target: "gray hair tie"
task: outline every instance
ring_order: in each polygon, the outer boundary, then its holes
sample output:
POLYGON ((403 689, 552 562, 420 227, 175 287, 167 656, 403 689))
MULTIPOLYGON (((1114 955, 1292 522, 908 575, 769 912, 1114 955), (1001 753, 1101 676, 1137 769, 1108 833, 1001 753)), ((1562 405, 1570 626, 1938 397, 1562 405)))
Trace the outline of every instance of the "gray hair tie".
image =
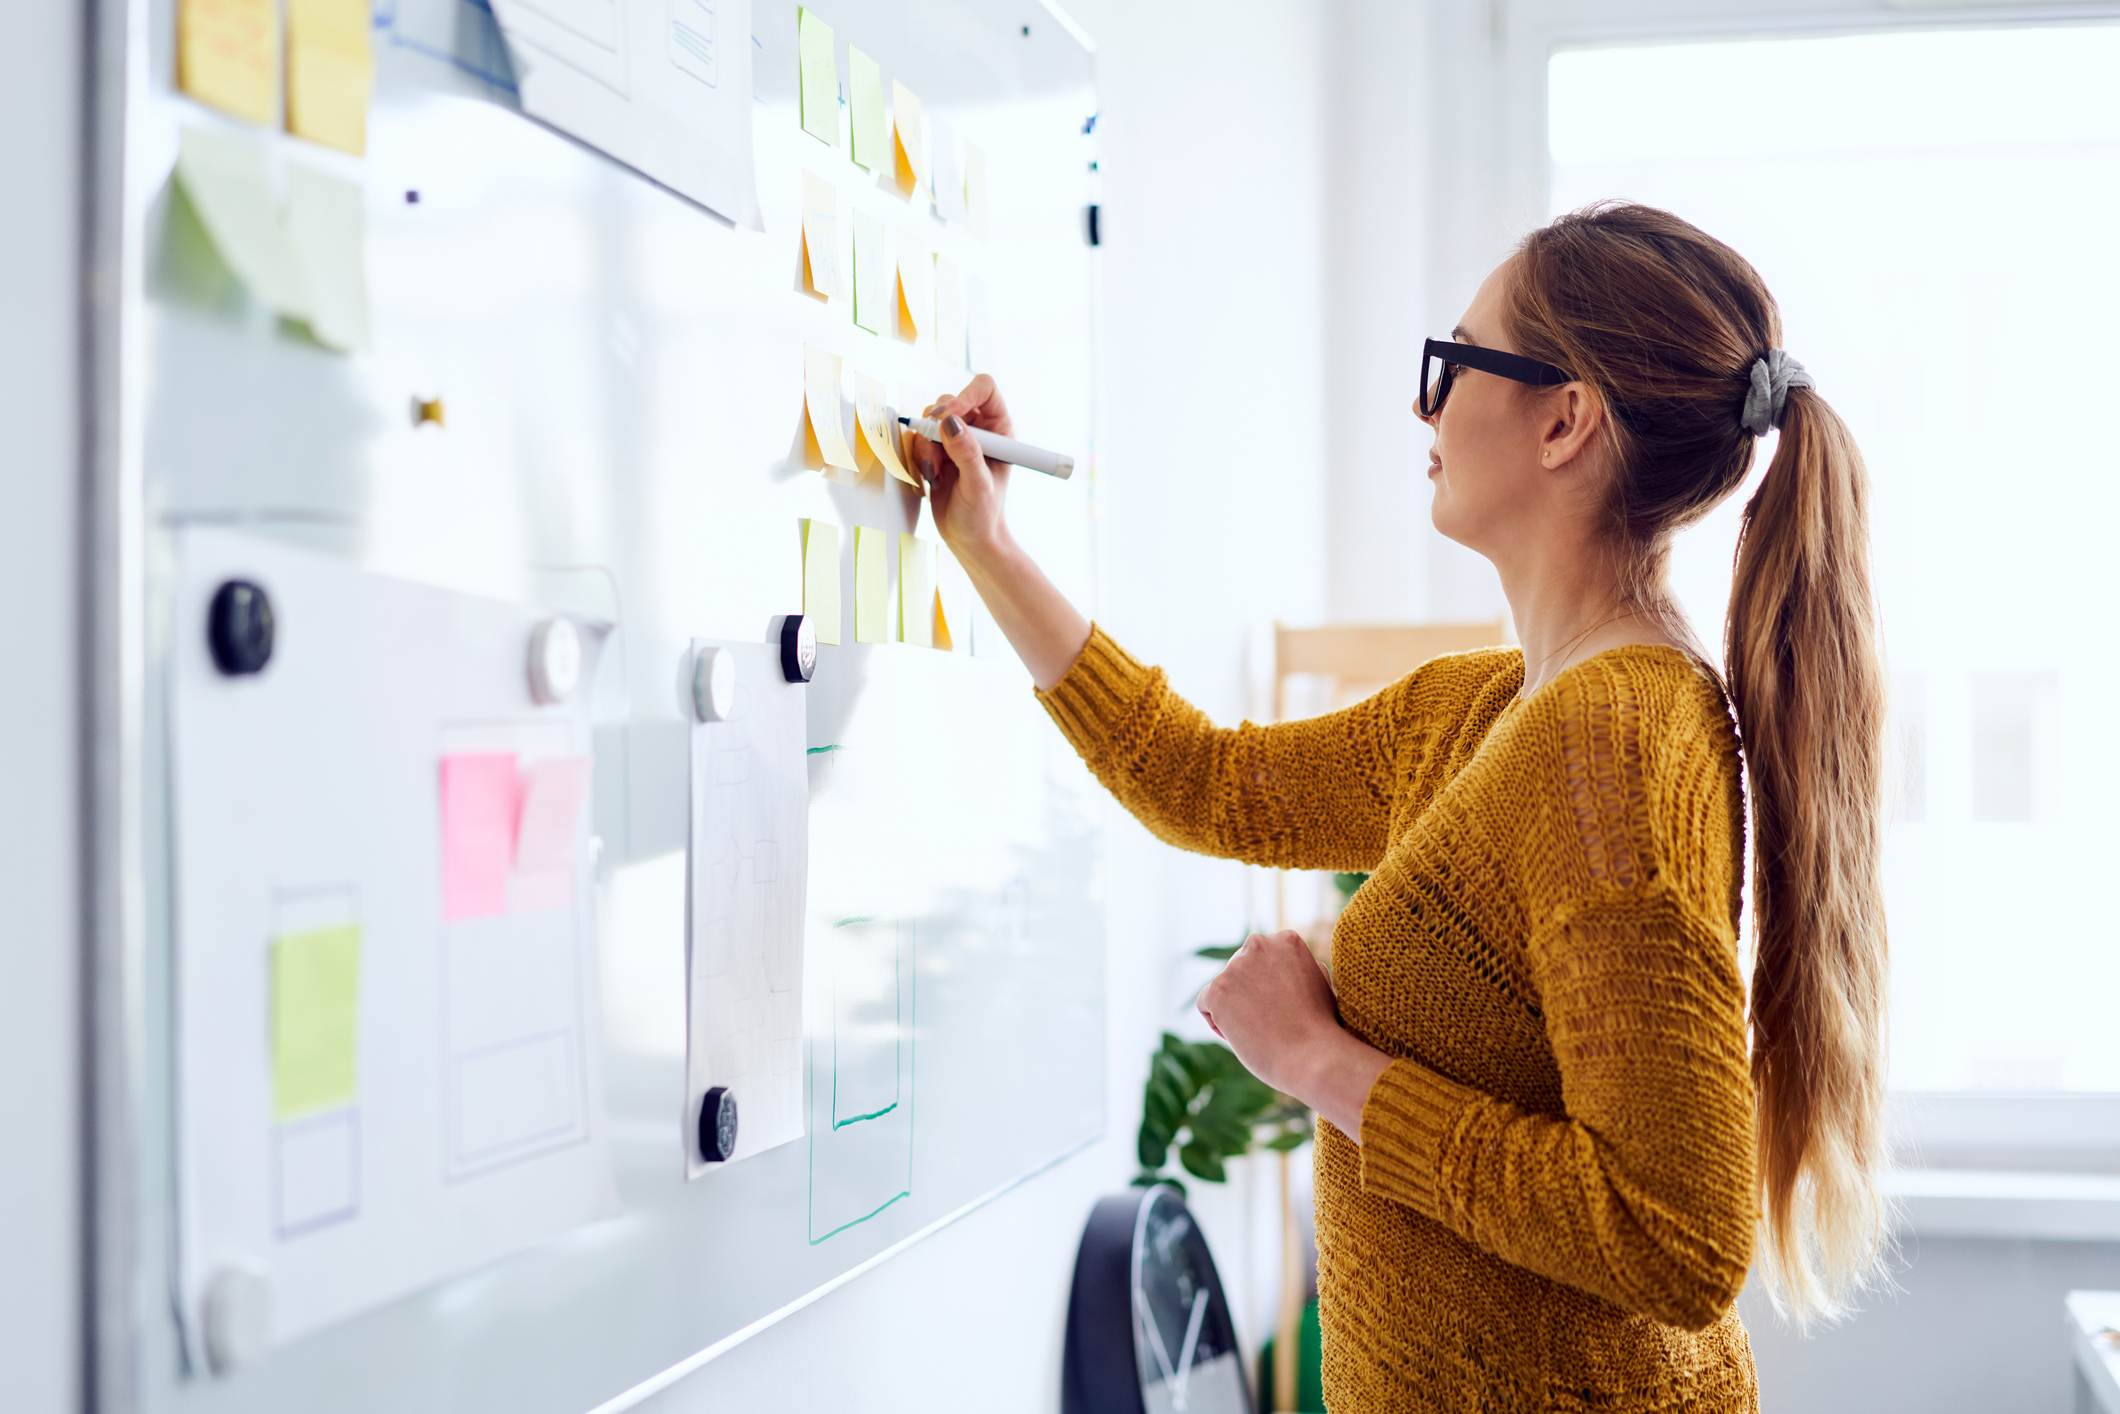
POLYGON ((1756 437, 1765 435, 1770 425, 1778 427, 1782 424, 1787 390, 1793 387, 1815 387, 1813 381, 1803 366, 1784 350, 1771 348, 1767 353, 1753 361, 1749 371, 1750 384, 1741 419, 1741 426, 1756 437))

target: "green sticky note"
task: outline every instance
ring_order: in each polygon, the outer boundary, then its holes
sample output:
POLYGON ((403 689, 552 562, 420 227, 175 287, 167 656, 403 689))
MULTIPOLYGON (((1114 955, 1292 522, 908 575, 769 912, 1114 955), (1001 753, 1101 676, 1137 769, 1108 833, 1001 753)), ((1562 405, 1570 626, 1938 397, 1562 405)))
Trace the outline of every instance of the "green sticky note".
POLYGON ((889 641, 891 636, 888 614, 888 554, 883 530, 857 526, 855 532, 856 642, 861 643, 881 643, 889 641))
POLYGON ((889 130, 886 120, 885 97, 879 65, 858 48, 849 46, 849 100, 851 112, 852 159, 858 165, 871 173, 890 167, 889 130))
POLYGON ((799 100, 801 123, 806 132, 835 147, 838 140, 838 92, 832 28, 806 7, 798 7, 799 63, 800 67, 799 100))
POLYGON ((842 616, 839 569, 839 534, 837 525, 806 518, 803 523, 803 614, 813 623, 818 643, 836 645, 842 644, 842 616))
POLYGON ((271 945, 271 1037, 275 1120, 282 1121, 352 1103, 357 1093, 356 1045, 361 929, 355 923, 278 937, 271 945))

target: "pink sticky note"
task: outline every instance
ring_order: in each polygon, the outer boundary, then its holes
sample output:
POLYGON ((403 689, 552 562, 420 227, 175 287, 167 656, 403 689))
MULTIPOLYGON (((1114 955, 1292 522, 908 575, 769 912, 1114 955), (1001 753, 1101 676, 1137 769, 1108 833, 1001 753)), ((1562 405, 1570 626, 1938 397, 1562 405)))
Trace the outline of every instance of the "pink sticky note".
POLYGON ((469 753, 444 756, 440 762, 441 826, 444 919, 450 921, 502 914, 507 911, 507 884, 514 850, 519 796, 516 757, 511 753, 469 753))
POLYGON ((591 761, 587 755, 544 758, 528 764, 522 772, 522 800, 515 844, 514 900, 519 908, 536 911, 564 907, 572 902, 576 863, 577 826, 589 785, 591 761))

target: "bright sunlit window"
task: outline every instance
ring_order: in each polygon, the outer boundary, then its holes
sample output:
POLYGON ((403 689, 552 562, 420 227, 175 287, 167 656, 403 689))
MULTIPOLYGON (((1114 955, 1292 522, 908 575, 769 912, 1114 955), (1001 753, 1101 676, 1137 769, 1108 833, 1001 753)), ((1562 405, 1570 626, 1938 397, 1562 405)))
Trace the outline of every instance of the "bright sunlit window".
MULTIPOLYGON (((2120 365, 2120 114, 2110 77, 2120 71, 2120 24, 1651 45, 1559 52, 1550 63, 1551 210, 1557 213, 1609 195, 1666 207, 1734 247, 1758 268, 1782 309, 1784 343, 1855 432, 1872 480, 1873 569, 1891 682, 1894 761, 1886 879, 1892 974, 1890 1079, 1895 1091, 2120 1091, 2120 740, 2120 440, 2111 435, 2120 365)), ((1749 481, 1674 551, 1674 585, 1704 642, 1720 645, 1739 510, 1767 466, 1768 438, 1749 481)))

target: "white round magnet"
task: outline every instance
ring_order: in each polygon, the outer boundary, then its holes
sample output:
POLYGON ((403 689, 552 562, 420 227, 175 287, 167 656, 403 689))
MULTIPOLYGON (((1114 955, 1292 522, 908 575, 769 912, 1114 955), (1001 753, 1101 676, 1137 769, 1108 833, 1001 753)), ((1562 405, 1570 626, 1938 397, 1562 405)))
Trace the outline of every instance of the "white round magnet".
POLYGON ((262 1271, 250 1265, 230 1265, 217 1270, 209 1280, 203 1300, 203 1336, 209 1362, 216 1374, 226 1375, 261 1358, 267 1350, 271 1325, 271 1292, 262 1271))
POLYGON ((549 705, 566 701, 579 685, 582 663, 582 648, 578 631, 569 618, 557 617, 541 622, 533 632, 530 643, 529 674, 533 697, 538 703, 549 705))
POLYGON ((737 671, 734 656, 721 647, 706 647, 695 653, 692 691, 695 714, 703 723, 728 720, 734 710, 737 686, 737 671))

